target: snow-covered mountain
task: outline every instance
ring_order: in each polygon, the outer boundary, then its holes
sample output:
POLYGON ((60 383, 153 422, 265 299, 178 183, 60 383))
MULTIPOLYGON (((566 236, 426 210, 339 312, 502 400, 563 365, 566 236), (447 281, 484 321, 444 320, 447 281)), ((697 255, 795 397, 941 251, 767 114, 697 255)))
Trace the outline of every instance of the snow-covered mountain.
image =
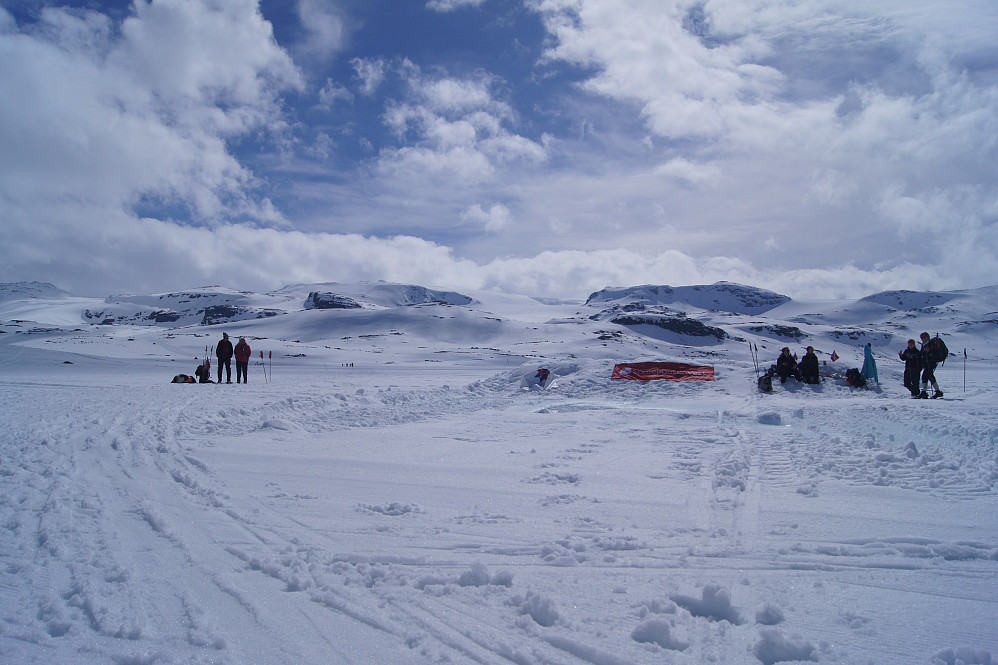
POLYGON ((790 301, 789 297, 766 290, 727 282, 720 282, 710 285, 683 286, 677 287, 648 285, 633 287, 609 287, 590 295, 586 304, 613 303, 625 302, 631 305, 688 307, 711 311, 719 311, 740 314, 761 314, 790 301))
POLYGON ((536 335, 536 346, 551 349, 573 341, 628 348, 642 359, 735 352, 748 341, 764 349, 811 345, 827 353, 872 342, 876 347, 899 345, 925 331, 950 335, 953 348, 982 348, 994 332, 998 313, 998 287, 940 293, 900 291, 878 293, 857 300, 800 302, 770 291, 731 283, 678 287, 655 285, 605 289, 590 295, 584 302, 556 302, 486 293, 465 294, 405 284, 370 282, 350 284, 299 284, 262 294, 212 286, 151 295, 113 295, 102 300, 75 298, 51 285, 1 284, 0 323, 7 333, 55 329, 80 333, 117 328, 127 335, 146 326, 199 337, 219 326, 290 345, 349 337, 391 335, 460 346, 472 331, 481 345, 509 339, 507 352, 520 351, 522 334, 536 335), (514 300, 516 316, 502 316, 494 310, 509 311, 514 300))
POLYGON ((52 300, 68 297, 68 293, 49 283, 31 281, 24 282, 0 283, 0 303, 17 300, 44 299, 52 300))

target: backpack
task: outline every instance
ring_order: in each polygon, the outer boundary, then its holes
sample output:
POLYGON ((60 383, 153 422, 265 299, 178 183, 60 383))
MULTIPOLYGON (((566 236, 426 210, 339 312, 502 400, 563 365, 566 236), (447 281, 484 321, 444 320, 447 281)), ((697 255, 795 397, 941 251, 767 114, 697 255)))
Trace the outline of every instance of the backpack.
POLYGON ((866 386, 866 380, 862 375, 858 368, 852 368, 847 370, 846 375, 846 381, 851 387, 862 388, 866 386))
POLYGON ((938 335, 931 340, 928 345, 929 352, 928 357, 931 362, 944 363, 949 354, 948 348, 943 341, 938 335))
POLYGON ((768 373, 759 377, 758 382, 758 387, 760 391, 765 392, 773 392, 772 375, 768 373))

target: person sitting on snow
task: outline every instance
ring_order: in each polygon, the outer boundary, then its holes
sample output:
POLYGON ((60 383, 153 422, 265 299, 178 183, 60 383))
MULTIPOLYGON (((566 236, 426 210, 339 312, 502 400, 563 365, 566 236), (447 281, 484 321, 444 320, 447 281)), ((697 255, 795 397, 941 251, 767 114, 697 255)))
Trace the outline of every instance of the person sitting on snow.
POLYGON ((203 363, 196 368, 195 377, 197 377, 198 383, 213 383, 209 376, 210 374, 209 369, 208 371, 203 363))
POLYGON ((548 378, 550 374, 549 370, 545 368, 539 368, 534 378, 538 378, 538 384, 543 386, 548 378))
POLYGON ((804 355, 799 364, 800 374, 804 382, 808 384, 820 384, 819 371, 819 362, 812 346, 808 346, 804 355))
POLYGON ((787 379, 791 376, 799 381, 802 380, 796 359, 792 355, 789 347, 784 347, 781 354, 776 363, 777 373, 780 378, 781 384, 785 383, 787 379))

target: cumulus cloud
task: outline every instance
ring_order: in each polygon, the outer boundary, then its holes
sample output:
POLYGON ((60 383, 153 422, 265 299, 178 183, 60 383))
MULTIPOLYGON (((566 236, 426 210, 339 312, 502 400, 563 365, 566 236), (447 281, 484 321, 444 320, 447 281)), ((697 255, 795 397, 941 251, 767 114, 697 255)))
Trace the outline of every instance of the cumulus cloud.
POLYGON ((429 75, 410 62, 404 62, 399 70, 404 74, 407 93, 405 99, 391 101, 384 115, 385 123, 402 145, 382 152, 380 169, 394 178, 421 180, 425 177, 444 177, 460 183, 475 184, 486 182, 497 174, 497 167, 509 162, 523 161, 537 163, 545 160, 546 152, 544 145, 515 133, 511 128, 517 117, 512 107, 494 94, 498 83, 491 75, 480 72, 464 77, 429 75))
MULTIPOLYGON (((959 271, 957 257, 969 254, 965 241, 977 247, 981 264, 990 265, 998 237, 990 204, 998 191, 989 165, 998 157, 998 144, 981 138, 996 135, 998 89, 990 67, 970 64, 996 61, 996 48, 978 28, 982 13, 998 19, 998 11, 970 1, 962 14, 957 7, 934 2, 913 9, 909 3, 809 2, 709 0, 701 3, 642 0, 544 0, 535 6, 553 40, 545 55, 549 61, 585 66, 592 73, 580 85, 591 94, 635 108, 656 146, 682 145, 683 154, 660 162, 651 172, 688 187, 710 184, 710 197, 697 200, 654 179, 644 179, 644 193, 628 196, 630 212, 646 198, 649 212, 658 205, 684 250, 700 255, 708 249, 695 241, 701 228, 715 226, 714 251, 736 254, 759 264, 777 261, 789 270, 849 263, 901 273, 907 265, 935 266, 933 272, 959 271), (666 186, 657 203, 650 187, 666 186)), ((653 229, 652 215, 630 215, 631 233, 653 229)))
POLYGON ((488 232, 496 232, 501 230, 509 225, 512 215, 511 211, 506 206, 497 203, 485 210, 480 204, 476 204, 466 209, 462 216, 464 221, 477 226, 488 232))
MULTIPOLYGON (((482 288, 577 298, 608 285, 732 281, 757 285, 799 297, 859 296, 885 288, 951 288, 994 283, 998 275, 998 191, 992 170, 998 158, 998 94, 993 37, 983 26, 998 15, 993 3, 965 0, 964 13, 941 0, 923 3, 808 0, 538 0, 529 4, 547 30, 546 50, 534 73, 563 86, 540 103, 522 83, 483 69, 422 65, 399 55, 342 56, 349 19, 335 3, 303 0, 294 5, 307 32, 289 50, 307 64, 343 57, 336 74, 303 75, 261 15, 256 0, 161 0, 136 2, 123 22, 89 10, 42 8, 36 22, 22 26, 0 8, 0 279, 49 281, 91 296, 121 290, 166 290, 187 284, 220 282, 263 291, 293 281, 388 279, 459 289, 482 288), (339 171, 324 170, 349 132, 366 153, 339 171), (288 219, 287 209, 301 199, 316 202, 308 219, 288 219), (288 112, 289 100, 306 91, 306 79, 326 82, 306 92, 308 108, 288 112), (269 178, 281 178, 282 210, 263 193, 269 178), (305 143, 297 132, 309 112, 322 118, 305 143), (280 168, 260 174, 261 153, 280 153, 280 168), (366 127, 337 113, 370 113, 366 127)), ((426 8, 442 13, 475 3, 432 0, 426 8)))
POLYGON ((337 83, 331 79, 327 79, 325 85, 319 90, 318 97, 318 107, 327 110, 332 110, 334 106, 340 103, 350 103, 354 101, 355 97, 353 93, 346 87, 337 83))
POLYGON ((340 51, 346 42, 348 32, 345 20, 336 3, 329 0, 297 0, 297 10, 305 38, 297 44, 297 51, 309 58, 328 59, 340 51))
POLYGON ((280 131, 283 123, 276 94, 281 89, 301 86, 297 70, 276 43, 252 0, 240 0, 213 7, 175 0, 135 4, 135 14, 123 22, 118 36, 106 17, 92 12, 74 13, 59 9, 44 9, 34 32, 0 34, 0 68, 9 73, 0 79, 0 141, 4 146, 0 171, 0 197, 15 210, 22 210, 30 227, 35 208, 73 199, 85 207, 129 208, 151 197, 183 206, 202 222, 215 222, 228 217, 274 221, 276 214, 267 201, 254 199, 249 190, 254 176, 227 151, 226 139, 251 130, 280 131))
POLYGON ((429 0, 426 5, 427 9, 440 12, 448 12, 467 7, 477 7, 483 4, 486 0, 429 0))

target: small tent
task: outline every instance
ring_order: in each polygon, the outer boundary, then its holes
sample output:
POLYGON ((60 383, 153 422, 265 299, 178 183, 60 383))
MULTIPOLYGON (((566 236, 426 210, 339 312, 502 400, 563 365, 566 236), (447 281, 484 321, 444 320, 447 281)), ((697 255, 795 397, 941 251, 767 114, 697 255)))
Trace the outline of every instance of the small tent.
POLYGON ((658 380, 683 381, 714 381, 714 366, 702 366, 673 362, 641 362, 616 364, 614 367, 611 379, 622 379, 643 381, 658 380))

